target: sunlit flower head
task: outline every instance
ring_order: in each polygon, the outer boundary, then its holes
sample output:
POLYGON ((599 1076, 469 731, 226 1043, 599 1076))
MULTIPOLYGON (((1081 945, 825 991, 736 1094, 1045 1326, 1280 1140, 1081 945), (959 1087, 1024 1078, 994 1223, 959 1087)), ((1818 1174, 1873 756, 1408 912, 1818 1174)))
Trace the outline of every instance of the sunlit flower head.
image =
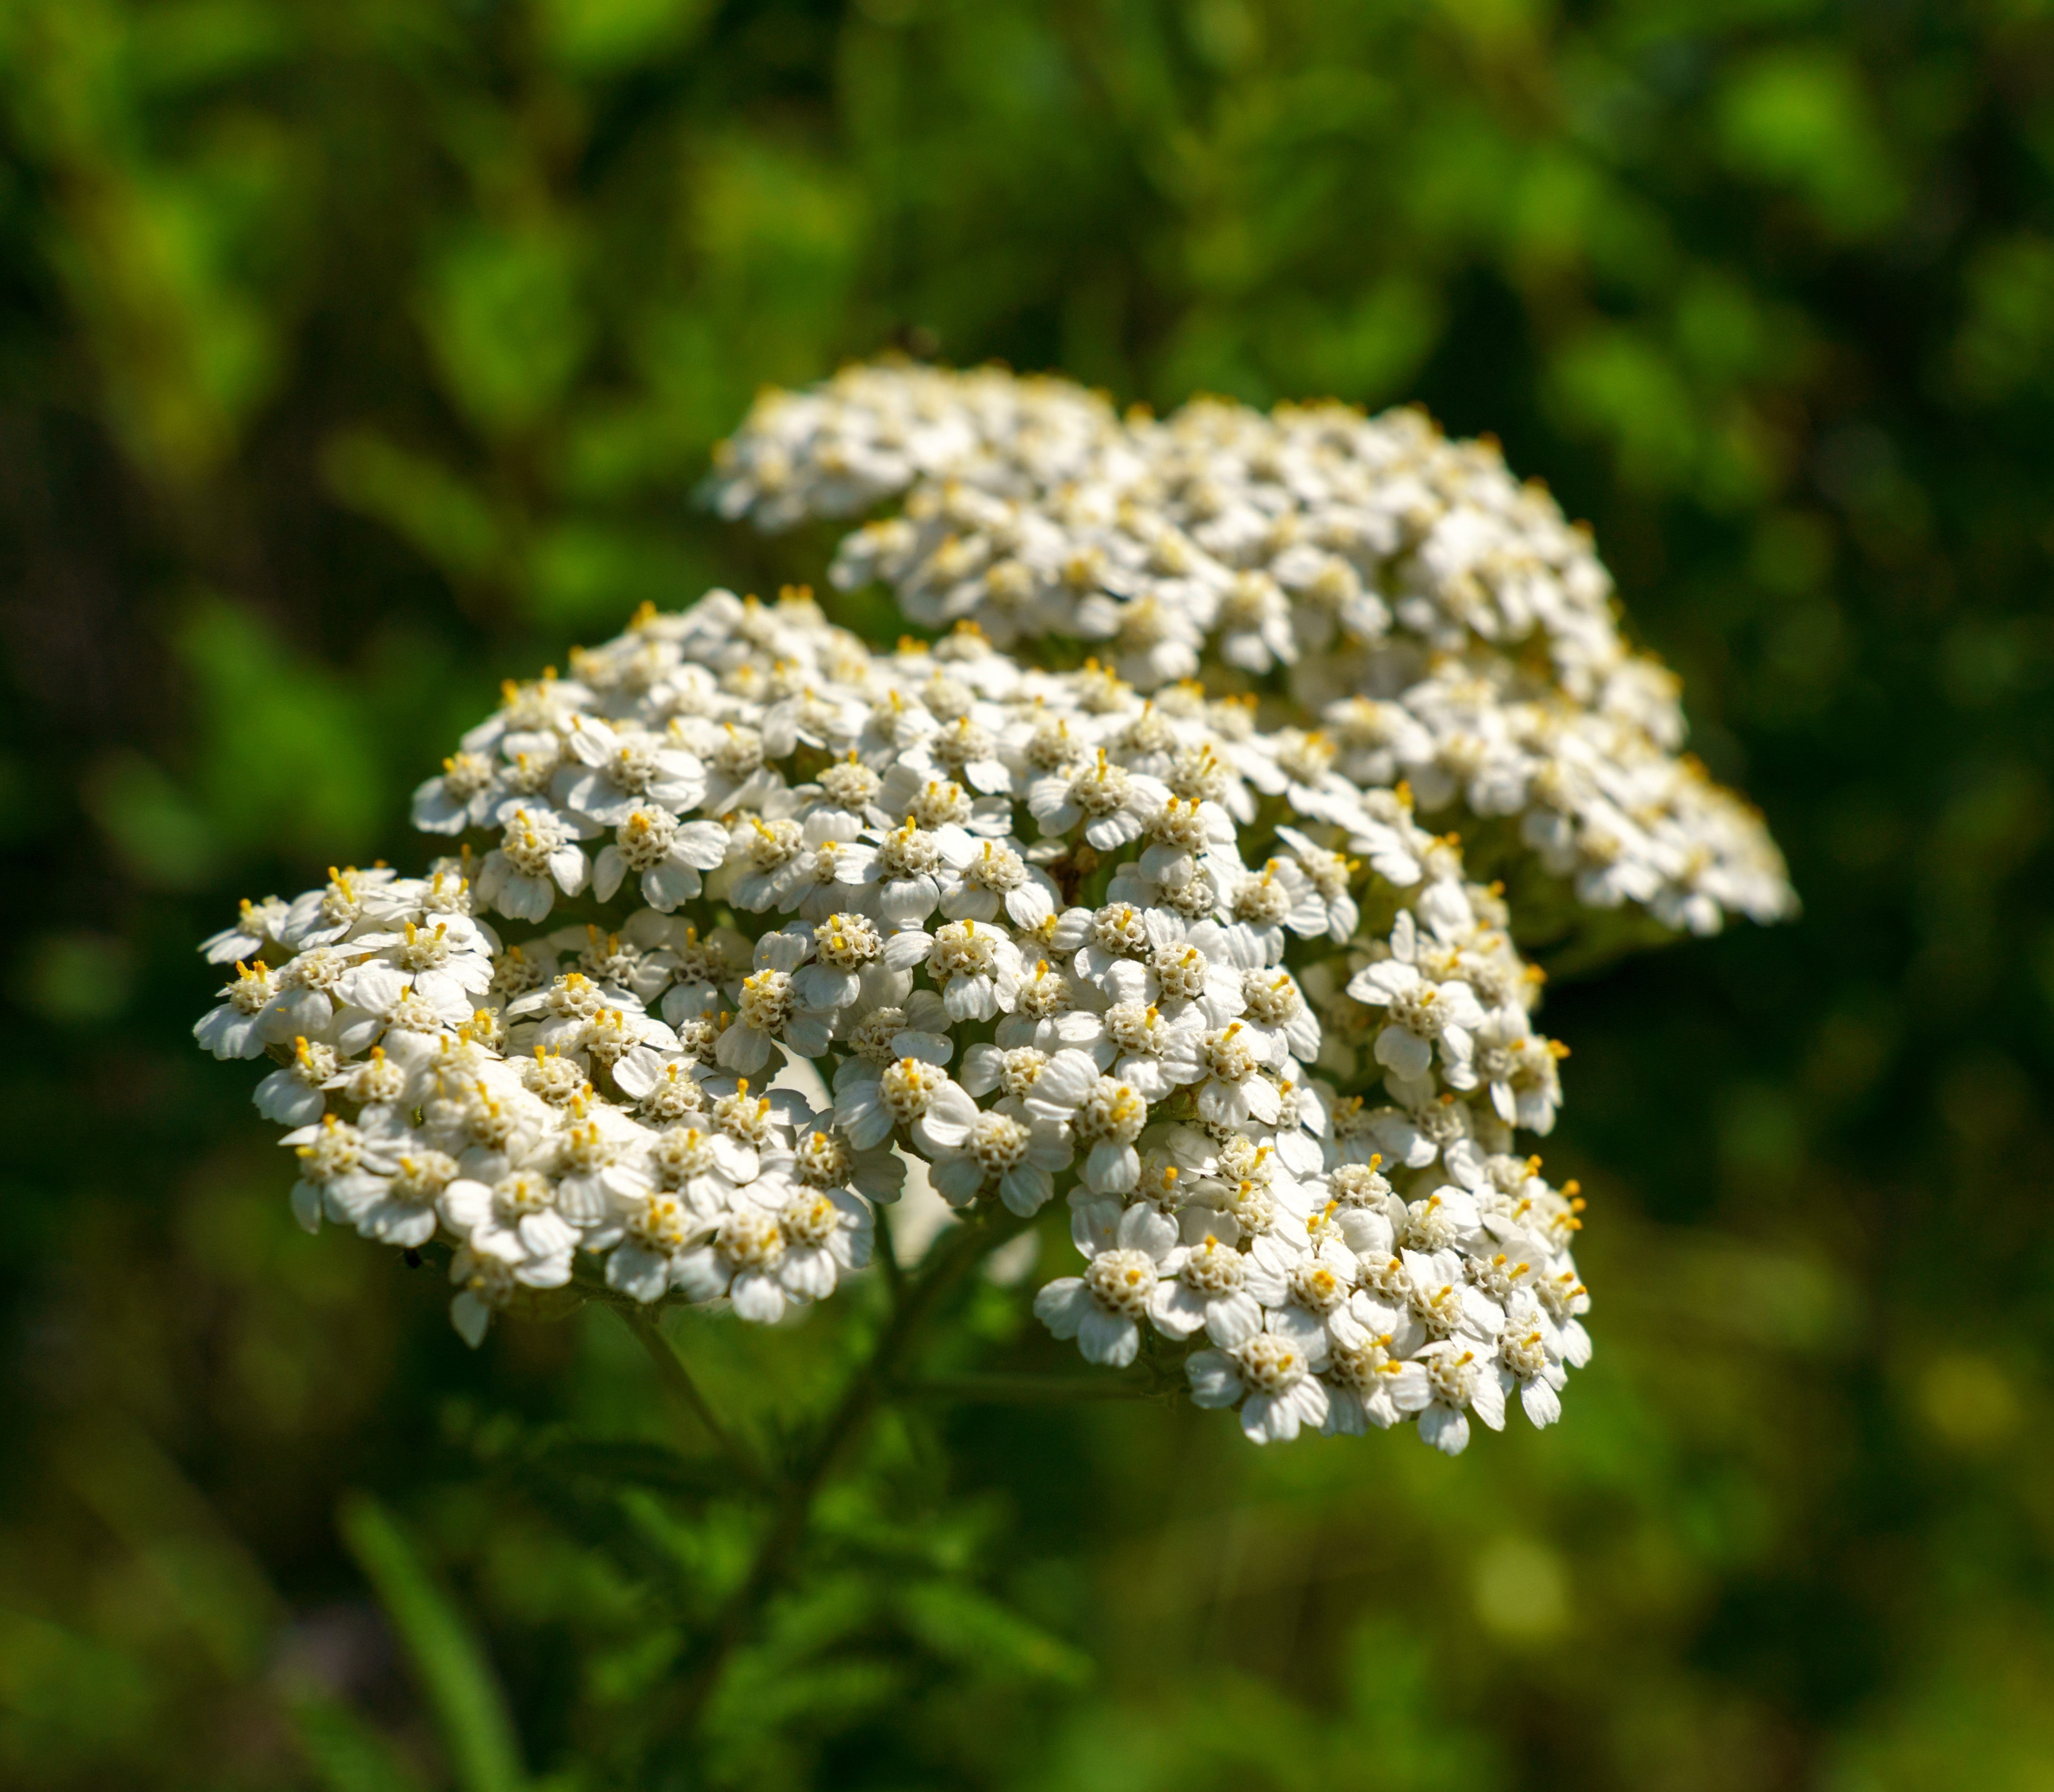
POLYGON ((1194 676, 1285 696, 1357 784, 1407 788, 1421 813, 1457 815, 1497 869, 1542 873, 1564 906, 1643 911, 1665 928, 1706 933, 1733 915, 1773 922, 1796 910, 1783 861, 1759 815, 1686 756, 1678 679, 1624 636, 1613 585, 1585 530, 1569 524, 1544 486, 1514 479, 1493 443, 1451 441, 1415 409, 1372 416, 1337 404, 1281 406, 1267 414, 1222 400, 1197 400, 1165 419, 1116 416, 1099 396, 1060 380, 887 364, 851 368, 812 391, 767 394, 721 454, 710 490, 719 509, 769 528, 896 505, 844 540, 832 572, 840 586, 885 583, 909 618, 933 628, 973 622, 994 641, 1090 652, 1144 693, 1194 676))
POLYGON ((1349 777, 1340 746, 1194 685, 1148 695, 1103 663, 1061 672, 1021 664, 974 628, 881 654, 836 627, 803 593, 766 605, 718 591, 576 657, 572 675, 516 686, 416 795, 418 821, 449 849, 419 876, 344 870, 297 901, 254 904, 203 950, 230 970, 198 1038, 217 1057, 266 1059, 256 1100, 294 1154, 297 1216, 448 1262, 457 1328, 476 1343, 497 1313, 580 1298, 725 1306, 742 1320, 772 1324, 864 1271, 879 1218, 915 1174, 957 1207, 1027 1219, 1063 1198, 1080 1266, 1041 1290, 1035 1310, 1093 1363, 1180 1371, 1200 1404, 1234 1407, 1253 1439, 1409 1422, 1448 1450, 1517 1398, 1537 1423, 1554 1417, 1565 1369, 1587 1356, 1573 1191, 1556 1191, 1514 1136, 1553 1124, 1558 1054, 1532 1024, 1537 989, 1452 842, 1418 825, 1405 802, 1349 777))

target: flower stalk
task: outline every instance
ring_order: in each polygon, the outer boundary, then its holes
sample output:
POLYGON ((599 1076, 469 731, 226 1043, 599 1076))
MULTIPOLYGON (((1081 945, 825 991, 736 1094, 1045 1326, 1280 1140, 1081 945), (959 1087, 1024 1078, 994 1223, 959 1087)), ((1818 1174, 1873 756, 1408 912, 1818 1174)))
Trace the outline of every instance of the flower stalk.
POLYGON ((616 1300, 608 1302, 639 1343, 655 1368, 661 1386, 680 1415, 703 1431, 723 1453, 746 1484, 761 1490, 771 1485, 761 1464, 730 1428, 720 1420, 687 1368, 683 1357, 646 1309, 616 1300))
POLYGON ((767 1601, 800 1564, 810 1517, 818 1494, 893 1390, 895 1380, 934 1311, 977 1261, 1022 1229, 1025 1221, 1000 1212, 952 1229, 938 1239, 918 1274, 911 1278, 872 1348, 777 1492, 771 1514, 746 1573, 710 1629, 667 1711, 661 1731, 680 1746, 691 1736, 731 1655, 745 1641, 767 1601))

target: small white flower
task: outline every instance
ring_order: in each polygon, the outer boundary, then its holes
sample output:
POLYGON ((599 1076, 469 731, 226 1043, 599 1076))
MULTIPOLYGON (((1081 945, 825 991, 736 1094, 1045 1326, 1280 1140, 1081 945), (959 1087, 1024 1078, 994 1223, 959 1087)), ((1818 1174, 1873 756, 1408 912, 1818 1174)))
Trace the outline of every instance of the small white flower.
POLYGON ((511 918, 538 923, 548 915, 557 892, 575 896, 584 888, 589 866, 576 841, 588 834, 552 809, 516 806, 506 820, 501 845, 486 856, 478 879, 478 899, 511 918))
POLYGON ((1580 1316, 1589 1310, 1589 1294, 1572 1266, 1559 1262, 1538 1279, 1533 1291, 1542 1309, 1556 1325, 1562 1360, 1572 1367, 1583 1368, 1590 1360, 1592 1347, 1587 1329, 1583 1325, 1580 1316))
POLYGON ((1139 1322, 1150 1315, 1159 1284, 1178 1247, 1175 1225, 1152 1207, 1139 1206, 1121 1211, 1116 1201, 1100 1199, 1072 1209, 1072 1239, 1089 1262, 1084 1276, 1058 1278, 1043 1287, 1033 1303, 1036 1313, 1058 1339, 1075 1338, 1086 1361, 1123 1368, 1134 1361, 1139 1346, 1139 1322))
POLYGON ((1408 1415, 1397 1404, 1393 1391, 1407 1368, 1405 1359, 1395 1353, 1391 1333, 1373 1334, 1366 1327, 1353 1341, 1333 1343, 1324 1373, 1330 1388, 1327 1429, 1344 1435, 1360 1435, 1371 1425, 1386 1430, 1408 1415))
POLYGON ((277 1011, 281 991, 277 975, 266 965, 237 963, 235 979, 218 992, 226 999, 195 1024, 193 1034, 201 1046, 222 1061, 261 1056, 267 1045, 287 1037, 285 1020, 277 1011))
POLYGON ((431 1034, 464 1024, 471 1017, 473 1005, 455 979, 423 974, 410 975, 395 969, 389 963, 372 961, 349 973, 340 992, 346 994, 345 1004, 334 1012, 334 1040, 340 1051, 352 1055, 364 1051, 389 1031, 431 1034))
POLYGON ((1243 1342, 1262 1329, 1263 1308, 1248 1286, 1249 1258, 1209 1230, 1196 1244, 1180 1248, 1156 1290, 1149 1310, 1157 1329, 1174 1337, 1189 1337, 1202 1328, 1213 1344, 1225 1347, 1243 1342))
POLYGON ((1157 1006, 1175 1020, 1194 1014, 1210 1028, 1222 1027, 1243 1013, 1245 1005, 1243 991, 1244 959, 1253 958, 1245 941, 1209 919, 1190 924, 1175 913, 1153 908, 1143 915, 1147 943, 1145 956, 1092 960, 1096 972, 1090 979, 1109 1002, 1138 1002, 1157 1006))
POLYGON ((787 896, 797 897, 800 913, 809 920, 826 920, 838 913, 872 912, 878 897, 872 869, 877 855, 875 847, 863 841, 828 840, 801 854, 790 864, 787 896))
POLYGON ((295 1151, 300 1176, 290 1195, 294 1216, 306 1231, 317 1232, 324 1218, 347 1221, 354 1204, 376 1196, 380 1180, 394 1168, 394 1140, 388 1129, 354 1126, 329 1113, 316 1123, 286 1133, 280 1143, 295 1151))
POLYGON ((277 947, 284 944, 285 930, 290 916, 290 907, 277 896, 266 896, 259 903, 244 899, 236 924, 209 937, 199 948, 211 963, 220 964, 258 961, 267 947, 277 947))
POLYGON ((875 1219, 866 1203, 847 1189, 824 1190, 802 1186, 787 1195, 777 1211, 787 1245, 778 1271, 780 1282, 792 1298, 817 1301, 832 1295, 840 1278, 864 1266, 869 1262, 875 1232, 875 1219))
POLYGON ((1268 1038, 1238 1021, 1201 1036, 1198 1042, 1198 1067, 1202 1078, 1197 1090, 1200 1116, 1212 1125, 1226 1128, 1242 1127, 1252 1121, 1274 1126, 1281 1115, 1281 1096, 1276 1084, 1265 1074, 1273 1048, 1268 1038))
POLYGON ((1243 973, 1241 1023, 1268 1048, 1269 1063, 1281 1069, 1288 1058, 1310 1061, 1318 1055, 1321 1038, 1320 1027, 1294 976, 1281 968, 1273 967, 1243 973))
POLYGON ((460 1007, 466 1016, 491 987, 494 972, 492 955, 496 942, 482 925, 466 916, 454 915, 419 924, 409 919, 398 932, 376 932, 358 935, 349 943, 351 956, 356 960, 355 969, 336 979, 334 987, 344 1002, 356 1003, 356 985, 375 965, 387 967, 416 994, 443 1008, 460 1007))
POLYGON ((878 1145, 902 1127, 923 1151, 942 1153, 962 1145, 978 1114, 975 1102, 935 1063, 915 1055, 909 1044, 907 1055, 881 1067, 854 1061, 842 1066, 836 1077, 836 1120, 853 1145, 860 1149, 878 1145))
POLYGON ((1364 1328, 1350 1306, 1358 1269, 1355 1254, 1338 1241, 1326 1241, 1313 1250, 1293 1249, 1277 1235, 1254 1240, 1245 1280, 1251 1293, 1265 1308, 1267 1329, 1297 1343, 1314 1369, 1324 1368, 1332 1345, 1359 1343, 1364 1328))
POLYGON ((398 918, 380 900, 395 880, 394 871, 380 866, 365 872, 351 867, 331 870, 330 880, 325 889, 306 892, 291 903, 281 933, 285 942, 298 950, 334 943, 348 937, 364 921, 398 918))
POLYGON ((706 786, 701 805, 706 813, 716 815, 759 809, 782 790, 782 780, 774 770, 765 766, 765 742, 757 729, 730 721, 704 730, 694 744, 706 774, 706 786))
POLYGON ((1023 968, 1019 948, 1003 931, 990 924, 964 920, 944 924, 931 936, 914 931, 895 935, 883 947, 883 963, 892 969, 924 968, 939 991, 947 1014, 951 1021, 989 1020, 1013 1008, 1023 968))
POLYGON ((797 1000, 808 1008, 832 1012, 848 1007, 860 1000, 863 987, 862 971, 880 960, 883 943, 875 925, 866 916, 849 911, 832 913, 809 931, 812 962, 801 963, 793 971, 793 991, 797 1000))
POLYGON ((500 1259, 482 1254, 462 1246, 453 1254, 450 1281, 461 1290, 451 1302, 451 1325, 473 1349, 482 1345, 494 1313, 510 1304, 521 1288, 513 1266, 500 1259))
POLYGON ((320 1118, 326 1105, 325 1086, 336 1073, 337 1057, 333 1047, 301 1036, 294 1040, 293 1061, 264 1077, 254 1093, 253 1101, 263 1117, 290 1128, 310 1124, 320 1118))
POLYGON ((1535 1032, 1520 1009, 1504 1006, 1492 1012, 1476 1031, 1473 1042, 1474 1062, 1478 1077, 1501 1119, 1543 1136, 1552 1131, 1561 1097, 1559 1063, 1567 1050, 1535 1032))
POLYGON ((558 803, 606 826, 619 826, 640 807, 653 807, 675 813, 694 808, 706 794, 706 776, 701 762, 677 740, 636 731, 621 731, 591 716, 574 716, 567 742, 572 761, 557 771, 552 792, 558 803))
POLYGON ((1232 884, 1228 896, 1234 920, 1262 949, 1257 963, 1276 963, 1283 954, 1285 929, 1304 938, 1324 932, 1328 926, 1328 908, 1316 887, 1293 860, 1272 858, 1260 873, 1244 876, 1232 884))
POLYGON ((1135 1188, 1139 1175, 1139 1157, 1135 1144, 1147 1120, 1147 1101, 1131 1085, 1101 1073, 1089 1054, 1073 1049, 1057 1052, 1042 1069, 1024 1104, 1027 1115, 1067 1128, 1070 1138, 1087 1153, 1080 1176, 1084 1187, 1096 1195, 1119 1194, 1135 1188))
POLYGON ((1415 963, 1419 942, 1409 915, 1402 912, 1392 936, 1391 957, 1366 967, 1348 983, 1347 993, 1361 1002, 1385 1007, 1388 1021, 1375 1039, 1375 1056, 1402 1079, 1412 1082, 1423 1077, 1432 1066, 1437 1044, 1452 1087, 1474 1086, 1475 1073, 1470 1068, 1474 1032, 1487 1018, 1471 987, 1465 981, 1437 982, 1421 973, 1415 963))
POLYGON ((683 1254, 705 1229, 705 1223, 677 1193, 657 1190, 636 1203, 624 1223, 622 1241, 607 1257, 606 1277, 608 1286, 645 1304, 657 1302, 679 1282, 679 1267, 683 1254))
POLYGON ((848 1187, 874 1205, 894 1203, 901 1197, 907 1174, 907 1160, 887 1146, 856 1149, 830 1120, 816 1118, 800 1132, 794 1148, 794 1176, 805 1187, 830 1190, 848 1187))
POLYGON ((1315 1376, 1302 1349, 1294 1339, 1263 1330, 1226 1349, 1203 1349, 1188 1358, 1186 1365, 1194 1404, 1208 1408, 1239 1406, 1243 1431, 1254 1442, 1289 1441, 1304 1426, 1323 1426, 1328 1415, 1327 1388, 1315 1376))
MULTIPOLYGON (((1336 943, 1344 943, 1354 936, 1360 917, 1358 905, 1350 890, 1356 865, 1341 854, 1316 845, 1300 831, 1286 825, 1277 829, 1279 838, 1292 849, 1296 864, 1325 908, 1325 935, 1336 943)), ((1294 909, 1292 923, 1295 931, 1309 919, 1309 903, 1294 909)))
POLYGON ((1266 671, 1273 664, 1291 664, 1298 656, 1289 600, 1274 581, 1264 573, 1248 571, 1238 576, 1222 597, 1218 613, 1221 656, 1228 664, 1255 673, 1266 671))
POLYGON ((978 1112, 960 1144, 936 1156, 932 1170, 933 1187, 954 1206, 966 1207, 987 1191, 994 1191, 1008 1210, 1023 1217, 1031 1216, 1053 1197, 1053 1173, 1068 1166, 1074 1153, 1057 1124, 1001 1108, 978 1112))
POLYGON ((389 1177, 336 1191, 336 1203, 364 1237, 403 1249, 424 1245, 435 1236, 441 1220, 437 1207, 442 1194, 458 1174, 458 1164, 447 1154, 428 1148, 400 1154, 389 1177))
POLYGON ((1040 927, 1050 920, 1058 907, 1059 892, 1046 872, 1025 861, 1015 842, 986 838, 978 843, 973 853, 960 864, 945 864, 942 880, 941 911, 948 919, 988 923, 995 920, 1002 908, 1013 925, 1029 930, 1040 927))
POLYGON ((1502 1392, 1508 1396, 1517 1392, 1527 1418, 1537 1428, 1544 1428, 1559 1419, 1562 1411, 1560 1395, 1567 1379, 1553 1326, 1542 1313, 1530 1306, 1508 1312, 1506 1327, 1498 1341, 1495 1370, 1502 1392))
POLYGON ((1404 1248, 1399 1254, 1405 1270, 1411 1312, 1430 1340, 1485 1344, 1495 1341, 1505 1321, 1501 1308, 1469 1278, 1462 1258, 1454 1251, 1445 1250, 1428 1253, 1404 1248))
POLYGON ((867 1206, 848 1191, 802 1188, 765 1180, 742 1190, 706 1241, 677 1258, 671 1277, 688 1298, 701 1302, 726 1296, 739 1317, 772 1324, 782 1317, 789 1302, 821 1299, 832 1294, 840 1277, 868 1262, 874 1223, 867 1206))
POLYGON ((875 857, 864 868, 865 880, 876 886, 879 914, 894 929, 918 928, 941 904, 941 878, 945 868, 942 841, 932 833, 919 829, 910 821, 895 831, 872 831, 875 857))
POLYGON ((728 831, 717 822, 704 821, 679 824, 665 808, 643 805, 631 807, 617 824, 615 841, 601 849, 592 873, 593 893, 603 901, 611 898, 626 876, 635 875, 643 900, 656 910, 667 914, 701 892, 702 872, 719 868, 729 852, 728 831))
POLYGON ((1106 852, 1139 838, 1168 799, 1170 793, 1160 780, 1128 771, 1112 763, 1101 749, 1095 765, 1038 781, 1029 794, 1029 807, 1045 836, 1062 836, 1082 824, 1085 841, 1096 849, 1106 852))
POLYGON ((1466 1448, 1470 1434, 1466 1413, 1472 1412, 1491 1430, 1503 1428, 1505 1392, 1496 1374, 1474 1347, 1457 1341, 1426 1345, 1392 1378, 1391 1402, 1400 1412, 1416 1414, 1422 1440, 1452 1456, 1466 1448))
POLYGON ((557 1210, 557 1186, 547 1175, 532 1168, 511 1171, 490 1185, 466 1177, 453 1181, 443 1191, 437 1204, 443 1223, 462 1238, 474 1253, 506 1262, 525 1286, 559 1286, 569 1278, 572 1256, 579 1239, 576 1228, 557 1210))
POLYGON ((813 869, 801 823, 788 817, 766 818, 760 813, 745 813, 737 818, 728 842, 728 854, 734 872, 725 886, 738 908, 758 913, 777 904, 793 887, 819 880, 809 875, 813 869))

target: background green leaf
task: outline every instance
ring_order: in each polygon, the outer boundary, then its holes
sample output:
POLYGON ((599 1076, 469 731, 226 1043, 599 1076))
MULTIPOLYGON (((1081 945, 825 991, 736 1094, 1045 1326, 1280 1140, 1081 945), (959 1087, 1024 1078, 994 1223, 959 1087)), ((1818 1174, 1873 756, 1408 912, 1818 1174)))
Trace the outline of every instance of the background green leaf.
POLYGON ((344 1501, 338 1527, 401 1637, 438 1719, 438 1727, 458 1785, 463 1792, 519 1792, 525 1780, 510 1711, 485 1652, 463 1617, 436 1581, 401 1526, 376 1499, 360 1493, 344 1501))

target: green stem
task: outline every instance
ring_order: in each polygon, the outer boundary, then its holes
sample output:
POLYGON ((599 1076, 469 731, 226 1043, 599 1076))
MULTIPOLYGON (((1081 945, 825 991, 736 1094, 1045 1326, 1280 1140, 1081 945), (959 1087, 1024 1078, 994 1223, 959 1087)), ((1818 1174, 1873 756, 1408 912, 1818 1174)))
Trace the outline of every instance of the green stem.
POLYGON ((808 1527, 814 1499, 840 1458, 886 1398, 900 1363, 911 1350, 921 1326, 942 1297, 979 1258, 1029 1223, 1001 1211, 991 1219, 963 1224, 933 1245, 919 1274, 911 1280, 872 1352, 786 1483, 746 1577, 723 1607, 695 1668, 679 1692, 664 1727, 674 1737, 689 1737, 715 1689, 726 1660, 745 1639, 762 1603, 790 1570, 808 1527))
POLYGON ((889 1291, 895 1310, 903 1304, 907 1292, 906 1271, 896 1255, 887 1217, 887 1209, 880 1203, 874 1210, 875 1231, 872 1255, 880 1264, 883 1278, 889 1291))
POLYGON ((769 1486, 768 1477, 750 1453, 719 1420, 682 1359, 651 1315, 639 1307, 609 1302, 639 1342, 654 1365, 664 1390, 680 1412, 697 1422, 730 1460, 749 1484, 760 1489, 769 1486))

